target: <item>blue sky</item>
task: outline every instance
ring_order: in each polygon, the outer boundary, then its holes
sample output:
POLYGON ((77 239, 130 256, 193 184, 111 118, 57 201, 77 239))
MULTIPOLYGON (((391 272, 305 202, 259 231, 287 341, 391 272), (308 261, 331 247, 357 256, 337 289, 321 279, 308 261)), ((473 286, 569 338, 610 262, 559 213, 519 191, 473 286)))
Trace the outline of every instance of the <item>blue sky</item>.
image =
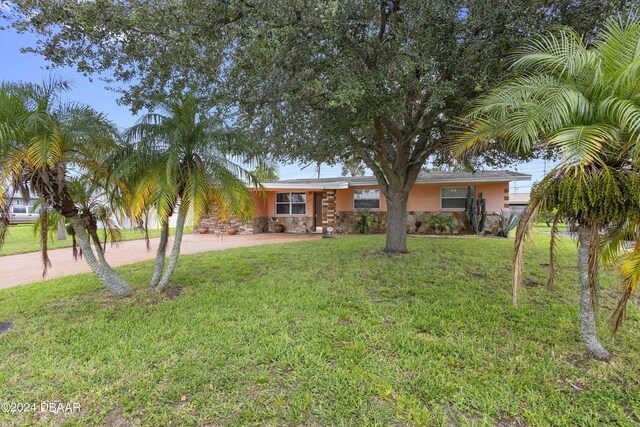
MULTIPOLYGON (((33 54, 20 52, 20 48, 35 45, 36 39, 33 34, 18 34, 12 30, 0 31, 0 81, 16 81, 20 80, 38 83, 54 74, 73 82, 74 88, 68 95, 70 99, 90 105, 99 111, 107 113, 111 119, 121 128, 126 128, 135 123, 136 117, 132 115, 127 107, 117 104, 118 94, 107 90, 104 83, 97 78, 92 81, 72 69, 66 68, 51 71, 45 69, 47 62, 41 57, 33 54)), ((540 179, 544 171, 549 169, 549 165, 545 165, 544 161, 535 161, 510 168, 521 172, 532 174, 533 178, 531 183, 525 182, 512 183, 512 192, 529 192, 533 180, 540 179)), ((317 176, 317 169, 315 165, 311 165, 305 168, 303 164, 279 165, 279 172, 281 179, 310 178, 317 176)), ((341 168, 322 164, 320 173, 322 177, 340 176, 341 168)))

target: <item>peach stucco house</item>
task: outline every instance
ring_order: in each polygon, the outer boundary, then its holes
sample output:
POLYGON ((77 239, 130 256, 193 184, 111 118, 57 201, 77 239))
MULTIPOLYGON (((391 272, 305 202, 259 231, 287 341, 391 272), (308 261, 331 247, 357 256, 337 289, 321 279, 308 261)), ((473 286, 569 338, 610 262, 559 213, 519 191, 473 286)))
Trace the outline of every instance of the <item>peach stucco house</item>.
MULTIPOLYGON (((307 233, 318 232, 351 233, 353 226, 354 213, 360 209, 367 209, 373 213, 377 222, 383 228, 386 223, 386 200, 373 176, 285 180, 263 184, 264 189, 254 191, 255 208, 255 218, 247 223, 241 224, 233 219, 222 223, 214 217, 205 218, 200 225, 216 230, 232 227, 243 233, 273 232, 275 224, 283 224, 287 232, 307 233)), ((484 171, 473 173, 460 172, 442 173, 421 173, 409 195, 407 211, 407 232, 415 231, 415 223, 433 214, 450 215, 456 219, 458 227, 463 228, 463 215, 467 190, 469 185, 477 196, 481 193, 486 202, 486 208, 489 218, 509 209, 509 185, 511 181, 527 181, 531 179, 530 175, 509 171, 484 171)))

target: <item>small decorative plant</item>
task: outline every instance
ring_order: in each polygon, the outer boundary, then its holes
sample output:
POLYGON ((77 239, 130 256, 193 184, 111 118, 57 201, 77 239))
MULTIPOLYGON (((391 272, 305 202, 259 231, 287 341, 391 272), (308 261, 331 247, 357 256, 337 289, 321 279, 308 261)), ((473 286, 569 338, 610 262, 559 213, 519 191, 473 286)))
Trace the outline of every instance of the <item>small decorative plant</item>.
POLYGON ((449 216, 439 215, 433 215, 428 218, 426 222, 426 226, 433 230, 437 233, 448 233, 452 231, 454 227, 453 222, 453 218, 449 216))
POLYGON ((370 232, 373 225, 373 214, 369 210, 365 209, 360 209, 356 211, 354 218, 354 232, 362 234, 367 234, 370 232))
POLYGON ((486 218, 486 201, 482 196, 482 192, 479 193, 477 200, 474 200, 473 191, 470 185, 468 188, 465 205, 465 211, 468 224, 470 231, 476 234, 480 234, 484 231, 484 227, 486 218))
POLYGON ((516 227, 520 217, 521 213, 520 211, 515 211, 510 213, 509 217, 506 216, 502 210, 499 215, 498 222, 498 227, 497 236, 508 238, 510 231, 516 227))

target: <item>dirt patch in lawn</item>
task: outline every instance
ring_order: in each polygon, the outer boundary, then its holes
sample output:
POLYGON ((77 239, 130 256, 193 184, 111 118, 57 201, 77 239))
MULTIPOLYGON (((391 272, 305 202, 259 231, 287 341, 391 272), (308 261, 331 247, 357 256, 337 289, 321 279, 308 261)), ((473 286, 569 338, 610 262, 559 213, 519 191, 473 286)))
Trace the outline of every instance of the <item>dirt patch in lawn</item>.
POLYGON ((164 293, 166 298, 171 300, 176 298, 180 296, 184 293, 183 289, 181 287, 173 286, 166 289, 165 289, 164 293))
POLYGON ((469 271, 467 271, 466 274, 477 279, 487 279, 489 276, 487 274, 475 272, 469 271))
POLYGON ((524 281, 524 285, 528 287, 537 287, 542 286, 542 283, 534 281, 535 280, 529 279, 525 279, 524 281))

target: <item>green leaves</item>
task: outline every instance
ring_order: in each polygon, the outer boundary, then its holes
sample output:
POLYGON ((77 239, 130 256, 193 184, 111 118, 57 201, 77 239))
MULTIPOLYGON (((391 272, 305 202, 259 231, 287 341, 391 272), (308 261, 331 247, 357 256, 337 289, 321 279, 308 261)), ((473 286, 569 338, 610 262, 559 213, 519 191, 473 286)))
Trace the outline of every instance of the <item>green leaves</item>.
POLYGON ((553 75, 558 77, 575 76, 585 72, 591 72, 597 65, 597 57, 587 50, 582 36, 570 28, 566 28, 557 33, 550 33, 544 37, 535 38, 526 44, 516 53, 512 68, 516 70, 536 70, 544 74, 553 75))
POLYGON ((610 158, 624 157, 629 150, 637 150, 640 132, 640 100, 636 94, 640 79, 640 23, 636 20, 622 21, 612 18, 605 23, 603 31, 594 47, 590 47, 575 31, 568 29, 534 39, 518 52, 512 67, 520 73, 475 102, 466 118, 472 123, 458 135, 456 148, 458 154, 487 146, 487 141, 498 139, 511 148, 520 151, 533 151, 537 144, 545 144, 557 149, 566 168, 595 164, 608 164, 610 158))
POLYGON ((196 220, 209 213, 213 203, 218 204, 221 211, 232 213, 240 217, 248 217, 253 211, 253 200, 248 185, 250 175, 240 166, 229 160, 228 154, 239 155, 242 151, 242 145, 234 142, 237 138, 242 142, 246 136, 234 129, 229 129, 216 117, 211 116, 193 94, 189 93, 181 97, 169 97, 162 102, 163 108, 161 113, 154 113, 143 116, 134 127, 125 132, 129 146, 121 154, 114 157, 114 177, 128 182, 132 190, 129 202, 131 211, 136 218, 151 207, 157 208, 161 221, 173 215, 179 202, 182 209, 192 209, 196 220))
POLYGON ((584 168, 585 166, 595 164, 600 165, 604 163, 603 154, 610 152, 610 147, 616 144, 617 130, 610 126, 599 124, 594 125, 578 126, 565 126, 552 133, 545 142, 553 147, 557 148, 563 159, 563 166, 568 169, 575 167, 584 168))

